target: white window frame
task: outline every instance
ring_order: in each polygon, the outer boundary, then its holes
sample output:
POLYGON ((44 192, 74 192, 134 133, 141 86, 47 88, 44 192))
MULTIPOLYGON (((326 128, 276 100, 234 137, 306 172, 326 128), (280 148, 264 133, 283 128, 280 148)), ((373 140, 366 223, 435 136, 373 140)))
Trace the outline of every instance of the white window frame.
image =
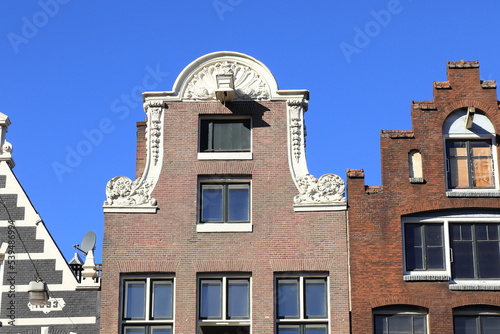
POLYGON ((121 277, 120 282, 120 333, 125 333, 125 327, 130 326, 130 327, 139 326, 170 326, 172 329, 172 333, 175 333, 175 328, 174 324, 175 316, 175 277, 170 275, 127 275, 121 277), (159 281, 172 281, 172 319, 151 319, 152 306, 152 302, 151 298, 152 294, 152 283, 159 281), (127 283, 131 282, 145 282, 146 287, 145 296, 145 312, 144 319, 125 319, 126 301, 126 291, 127 283))
POLYGON ((296 325, 319 324, 325 324, 327 328, 327 333, 330 333, 330 315, 331 311, 330 300, 330 279, 328 274, 324 273, 309 273, 279 273, 275 274, 274 284, 275 324, 276 333, 278 330, 278 325, 296 325), (305 288, 304 279, 324 279, 326 282, 326 311, 327 315, 326 318, 305 318, 305 295, 304 290, 305 288), (299 318, 278 318, 278 281, 281 279, 299 279, 299 318))
POLYGON ((252 277, 248 274, 207 274, 199 275, 197 279, 197 311, 198 333, 203 334, 201 327, 210 326, 248 326, 251 331, 252 321, 252 277), (249 288, 249 315, 248 319, 226 319, 228 299, 227 292, 227 280, 235 279, 248 280, 249 288), (221 299, 222 307, 220 319, 205 319, 201 318, 201 284, 203 280, 220 280, 222 284, 221 289, 221 299))
POLYGON ((219 177, 200 177, 198 181, 198 201, 199 205, 198 207, 196 228, 197 232, 253 232, 252 217, 252 181, 250 176, 229 176, 225 177, 221 176, 219 177), (201 214, 203 202, 202 193, 202 185, 211 184, 248 184, 249 188, 249 222, 201 222, 201 214))
POLYGON ((251 116, 247 116, 215 115, 200 115, 199 119, 198 130, 198 148, 197 159, 200 160, 252 160, 253 158, 252 150, 253 146, 253 121, 251 116), (201 126, 202 120, 240 120, 242 119, 246 119, 250 120, 250 148, 249 152, 201 152, 200 145, 201 147, 201 126))
POLYGON ((452 261, 450 239, 450 225, 454 223, 470 223, 474 224, 481 223, 500 223, 500 214, 481 214, 476 214, 451 215, 428 218, 430 217, 406 217, 402 219, 401 227, 402 235, 402 253, 403 277, 405 281, 450 281, 450 290, 500 290, 500 277, 497 279, 454 279, 452 276, 452 261), (443 224, 443 235, 445 263, 445 269, 441 270, 416 270, 410 271, 406 269, 405 225, 410 223, 437 224, 443 224))

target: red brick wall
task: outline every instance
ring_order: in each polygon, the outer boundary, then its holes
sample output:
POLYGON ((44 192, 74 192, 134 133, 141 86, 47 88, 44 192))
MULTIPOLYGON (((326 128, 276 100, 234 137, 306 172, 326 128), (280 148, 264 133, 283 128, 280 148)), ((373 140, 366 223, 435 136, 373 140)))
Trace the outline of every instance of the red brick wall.
POLYGON ((481 87, 478 67, 448 68, 449 82, 436 83, 435 87, 447 87, 434 90, 434 101, 412 102, 412 131, 381 131, 382 187, 366 187, 361 172, 348 171, 349 236, 352 295, 352 334, 372 333, 372 308, 392 304, 409 304, 428 308, 430 333, 453 333, 452 307, 471 304, 500 305, 500 291, 449 291, 449 282, 404 282, 403 277, 403 261, 401 216, 422 211, 467 208, 500 208, 500 198, 446 198, 446 181, 442 132, 443 122, 452 111, 462 107, 474 106, 484 111, 496 128, 500 130, 500 116, 495 89, 481 87), (411 149, 419 150, 422 156, 424 184, 410 184, 409 179, 408 154, 411 149))
POLYGON ((211 272, 252 273, 252 334, 268 334, 274 332, 274 273, 279 272, 322 271, 330 276, 330 333, 349 333, 348 276, 346 234, 346 215, 344 211, 317 212, 293 212, 293 198, 298 192, 291 177, 287 156, 287 119, 285 102, 237 102, 224 105, 218 102, 171 102, 164 111, 164 156, 161 177, 153 193, 159 208, 157 214, 128 214, 106 213, 103 263, 101 333, 117 333, 119 321, 119 291, 120 273, 173 273, 176 279, 175 333, 196 333, 196 273, 211 272), (198 176, 216 173, 251 175, 253 233, 196 233, 197 216, 198 176), (252 142, 253 159, 244 161, 197 161, 198 131, 199 114, 235 114, 252 115, 252 142))

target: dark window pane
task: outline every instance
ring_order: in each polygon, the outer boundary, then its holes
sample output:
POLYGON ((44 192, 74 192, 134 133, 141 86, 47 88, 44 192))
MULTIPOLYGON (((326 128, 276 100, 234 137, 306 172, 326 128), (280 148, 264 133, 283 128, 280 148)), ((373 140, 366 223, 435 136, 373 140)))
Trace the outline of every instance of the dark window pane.
POLYGON ((425 334, 427 333, 426 328, 426 317, 423 315, 417 315, 413 316, 413 334, 425 334))
POLYGON ((374 323, 375 321, 375 334, 387 334, 388 332, 388 320, 386 316, 377 315, 375 318, 374 323))
POLYGON ((249 334, 250 332, 250 327, 248 326, 230 326, 225 325, 221 326, 202 326, 201 329, 201 333, 204 334, 249 334))
POLYGON ((300 326, 298 325, 279 325, 278 328, 278 334, 300 334, 300 326))
POLYGON ((171 326, 156 326, 151 328, 151 334, 172 334, 172 330, 171 326))
POLYGON ((424 264, 424 255, 422 245, 422 233, 421 233, 423 226, 415 224, 405 224, 405 246, 406 266, 406 270, 410 271, 413 270, 420 270, 425 269, 424 264))
POLYGON ((202 213, 201 222, 223 222, 223 187, 220 185, 202 185, 202 213))
POLYGON ((249 280, 234 279, 230 279, 227 283, 228 287, 228 296, 227 315, 229 319, 242 318, 249 318, 249 280))
POLYGON ((487 227, 485 224, 475 224, 476 241, 477 240, 488 240, 487 227))
POLYGON ((201 280, 201 289, 200 312, 200 318, 221 318, 222 314, 221 312, 222 308, 221 299, 222 293, 221 280, 201 280))
POLYGON ((498 316, 481 316, 481 321, 482 333, 480 334, 496 334, 500 333, 500 317, 498 316))
POLYGON ((421 235, 422 225, 412 224, 407 224, 405 227, 405 242, 406 246, 411 246, 409 247, 418 246, 422 246, 422 237, 421 235))
POLYGON ((442 231, 443 229, 443 225, 441 224, 427 224, 426 226, 425 224, 426 236, 426 240, 427 246, 442 246, 443 244, 443 235, 442 231))
POLYGON ((152 298, 153 302, 152 318, 165 318, 172 319, 172 281, 157 281, 152 283, 153 285, 153 294, 152 298))
POLYGON ((500 224, 487 224, 488 228, 488 232, 489 240, 499 240, 499 236, 498 229, 500 225, 500 224))
POLYGON ((243 221, 249 221, 249 185, 228 185, 228 211, 229 209, 228 217, 228 221, 234 222, 243 221))
POLYGON ((242 151, 250 151, 250 137, 251 133, 250 128, 250 119, 219 119, 214 120, 201 120, 200 129, 200 152, 219 152, 242 151))
POLYGON ((324 324, 309 324, 311 325, 307 325, 303 326, 305 327, 304 334, 327 334, 327 326, 324 324))
POLYGON ((125 327, 124 329, 124 333, 127 334, 146 334, 146 330, 144 326, 139 326, 135 327, 125 327))
POLYGON ((412 334, 412 318, 411 316, 407 316, 393 315, 395 316, 390 316, 388 317, 389 329, 388 334, 412 334))
POLYGON ((125 282, 126 289, 125 296, 125 318, 130 319, 144 319, 145 315, 145 282, 125 282))
POLYGON ((314 317, 327 317, 327 296, 326 279, 305 279, 305 317, 309 318, 314 317))
POLYGON ((444 260, 444 248, 442 247, 435 247, 431 248, 427 248, 427 269, 432 270, 440 270, 445 269, 444 260))
POLYGON ((454 334, 479 334, 477 326, 476 317, 456 316, 454 318, 454 334))
POLYGON ((454 276, 456 278, 474 278, 474 264, 473 253, 472 242, 466 241, 455 241, 452 243, 453 255, 453 262, 452 264, 454 276))
POLYGON ((298 280, 294 279, 279 279, 278 282, 278 299, 277 297, 278 317, 280 318, 299 318, 299 291, 298 280))
POLYGON ((498 241, 478 241, 477 246, 478 268, 479 272, 478 278, 500 278, 500 249, 498 241))

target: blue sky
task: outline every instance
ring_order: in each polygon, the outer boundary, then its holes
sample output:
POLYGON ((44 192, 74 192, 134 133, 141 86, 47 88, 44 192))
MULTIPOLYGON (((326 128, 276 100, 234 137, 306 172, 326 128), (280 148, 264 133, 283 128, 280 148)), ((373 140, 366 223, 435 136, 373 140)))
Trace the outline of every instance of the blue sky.
POLYGON ((74 254, 72 245, 78 243, 87 231, 94 230, 98 237, 96 257, 100 261, 102 254, 103 224, 102 204, 105 199, 105 186, 108 180, 119 175, 134 177, 135 157, 135 123, 145 118, 140 101, 140 90, 170 90, 178 74, 190 62, 207 53, 223 50, 243 52, 260 60, 273 72, 281 89, 307 89, 312 93, 307 114, 307 155, 310 172, 318 177, 326 173, 335 173, 345 178, 345 168, 365 168, 367 185, 380 185, 379 130, 411 129, 410 106, 412 100, 432 100, 432 82, 446 80, 446 61, 479 60, 482 79, 500 79, 499 46, 500 30, 498 1, 433 0, 273 1, 255 0, 115 1, 40 0, 36 1, 0 1, 0 111, 8 115, 12 122, 7 138, 14 146, 15 172, 66 258, 74 254))

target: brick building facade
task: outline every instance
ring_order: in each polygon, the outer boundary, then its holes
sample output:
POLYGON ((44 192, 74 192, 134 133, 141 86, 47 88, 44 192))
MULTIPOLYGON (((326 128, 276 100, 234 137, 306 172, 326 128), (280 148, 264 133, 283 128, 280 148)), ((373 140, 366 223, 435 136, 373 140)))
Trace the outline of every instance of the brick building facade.
POLYGON ((14 163, 11 155, 12 145, 6 141, 5 137, 10 121, 6 115, 0 113, 0 289, 0 333, 9 334, 93 334, 98 333, 100 285, 92 255, 89 253, 83 266, 77 264, 78 272, 72 270, 52 238, 45 224, 36 210, 13 172, 14 163), (36 278, 46 283, 48 290, 47 305, 34 305, 30 303, 29 294, 30 283, 36 278))
POLYGON ((495 129, 500 129, 500 115, 495 82, 490 80, 480 80, 478 62, 460 61, 447 63, 447 81, 434 83, 434 101, 412 101, 412 131, 381 131, 382 187, 365 186, 363 170, 348 170, 350 270, 351 284, 352 334, 381 333, 500 333, 500 204, 498 152, 498 137, 495 129))
POLYGON ((279 90, 275 79, 267 67, 252 57, 234 52, 218 52, 203 56, 190 64, 181 72, 170 92, 147 92, 143 94, 146 121, 138 123, 137 180, 117 176, 109 181, 106 189, 107 199, 104 204, 105 224, 101 333, 226 333, 230 334, 259 333, 349 333, 348 270, 344 184, 340 177, 329 173, 318 178, 309 174, 305 158, 304 141, 304 113, 307 108, 308 92, 303 90, 279 90))

